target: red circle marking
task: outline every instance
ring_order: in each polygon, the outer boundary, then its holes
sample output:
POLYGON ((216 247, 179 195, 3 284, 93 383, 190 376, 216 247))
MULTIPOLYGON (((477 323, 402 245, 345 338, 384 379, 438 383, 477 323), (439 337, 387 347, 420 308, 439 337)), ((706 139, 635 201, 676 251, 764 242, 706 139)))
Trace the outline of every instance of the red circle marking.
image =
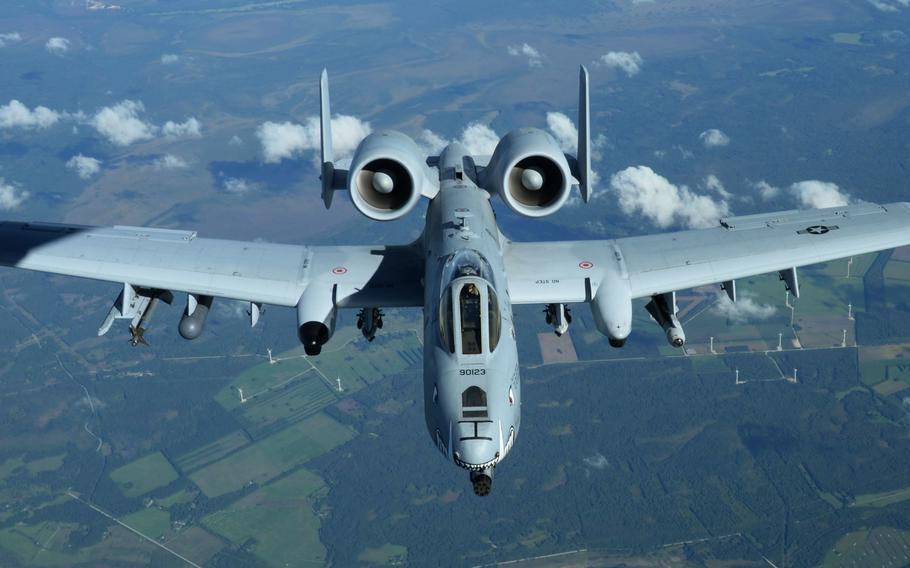
POLYGON ((588 261, 581 261, 578 266, 583 269, 591 269, 594 265, 592 262, 588 261))
POLYGON ((333 274, 340 275, 344 274, 347 272, 347 268, 343 267, 336 267, 332 269, 333 274))

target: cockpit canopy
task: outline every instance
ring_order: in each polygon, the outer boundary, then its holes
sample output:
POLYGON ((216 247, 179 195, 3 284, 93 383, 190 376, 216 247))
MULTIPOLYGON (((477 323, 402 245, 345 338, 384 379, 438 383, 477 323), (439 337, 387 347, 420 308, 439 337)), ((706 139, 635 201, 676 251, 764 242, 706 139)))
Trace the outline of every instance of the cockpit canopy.
POLYGON ((501 316, 497 296, 492 286, 485 280, 476 276, 459 276, 443 292, 440 303, 439 321, 442 344, 451 353, 467 356, 474 356, 494 352, 499 342, 501 333, 501 316))

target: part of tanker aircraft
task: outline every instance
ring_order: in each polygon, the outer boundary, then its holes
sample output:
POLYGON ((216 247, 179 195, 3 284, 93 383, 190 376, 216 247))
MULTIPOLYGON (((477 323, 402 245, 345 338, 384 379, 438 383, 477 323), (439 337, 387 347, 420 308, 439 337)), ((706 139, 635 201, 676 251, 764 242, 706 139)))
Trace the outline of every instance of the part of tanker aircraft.
POLYGON ((0 262, 7 266, 118 283, 123 287, 98 332, 104 335, 116 319, 129 319, 133 344, 143 343, 146 324, 157 301, 173 301, 173 291, 186 292, 186 306, 177 329, 187 340, 199 337, 215 296, 248 302, 251 325, 256 325, 263 304, 296 308, 299 338, 309 356, 316 356, 333 335, 338 308, 360 309, 358 326, 369 340, 382 325, 382 307, 423 307, 425 420, 431 439, 446 459, 469 471, 475 494, 489 494, 495 468, 513 448, 520 426, 521 390, 512 305, 543 304, 547 322, 561 335, 570 324, 569 304, 589 303, 596 325, 614 347, 622 347, 631 331, 634 298, 650 298, 647 308, 674 347, 683 347, 686 338, 678 319, 674 291, 716 283, 736 302, 736 279, 777 271, 790 293, 799 297, 797 267, 910 244, 910 203, 856 205, 721 218, 713 228, 604 240, 548 242, 513 242, 500 232, 489 200, 497 195, 514 213, 538 219, 558 211, 576 188, 586 203, 591 192, 588 74, 582 66, 580 76, 577 156, 564 154, 550 134, 535 128, 514 129, 499 141, 492 156, 472 156, 458 143, 449 144, 438 156, 425 157, 411 138, 394 130, 371 133, 359 145, 347 170, 334 168, 327 76, 324 71, 320 80, 322 198, 327 209, 336 190, 348 190, 355 209, 374 221, 392 221, 409 213, 423 197, 429 200, 422 237, 408 245, 304 246, 201 238, 195 231, 121 226, 96 227, 14 222, 0 223, 0 262))

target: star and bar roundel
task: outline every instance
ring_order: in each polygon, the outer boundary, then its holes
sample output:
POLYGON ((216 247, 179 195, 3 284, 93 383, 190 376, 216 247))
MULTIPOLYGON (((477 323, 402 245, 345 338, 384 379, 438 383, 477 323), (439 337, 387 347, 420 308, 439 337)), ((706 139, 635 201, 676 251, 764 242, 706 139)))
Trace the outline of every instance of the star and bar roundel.
POLYGON ((802 230, 797 231, 798 234, 823 235, 831 231, 836 230, 840 227, 836 226, 830 225, 829 226, 823 225, 814 225, 802 230))

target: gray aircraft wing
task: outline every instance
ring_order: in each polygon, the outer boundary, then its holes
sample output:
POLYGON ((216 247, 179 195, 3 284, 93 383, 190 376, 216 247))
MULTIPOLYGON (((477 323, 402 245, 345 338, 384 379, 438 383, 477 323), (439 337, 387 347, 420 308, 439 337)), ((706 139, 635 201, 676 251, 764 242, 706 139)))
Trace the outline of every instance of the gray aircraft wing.
POLYGON ((608 270, 628 281, 632 297, 638 298, 716 283, 724 284, 732 298, 735 279, 778 271, 797 295, 796 267, 910 244, 910 203, 894 203, 884 205, 866 204, 814 210, 797 210, 720 219, 718 227, 610 240, 574 241, 506 244, 504 257, 511 301, 516 304, 585 302, 592 299, 608 270))
POLYGON ((0 222, 0 265, 51 273, 121 283, 154 290, 181 291, 204 296, 215 296, 261 304, 295 306, 308 286, 319 284, 332 291, 335 305, 342 307, 387 306, 392 307, 421 306, 423 302, 421 255, 411 247, 363 246, 304 246, 201 238, 193 231, 118 226, 112 227, 93 227, 40 223, 0 222))

